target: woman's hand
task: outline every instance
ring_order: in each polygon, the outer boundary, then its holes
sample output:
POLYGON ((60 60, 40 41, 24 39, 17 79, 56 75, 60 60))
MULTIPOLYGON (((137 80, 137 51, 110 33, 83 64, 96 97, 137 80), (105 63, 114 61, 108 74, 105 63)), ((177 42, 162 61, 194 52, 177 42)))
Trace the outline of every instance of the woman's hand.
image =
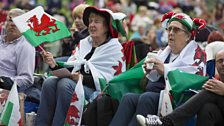
POLYGON ((53 57, 52 53, 44 51, 42 51, 41 54, 43 58, 43 61, 47 64, 52 68, 53 68, 57 65, 53 57))
POLYGON ((151 71, 151 69, 147 67, 147 63, 145 63, 142 65, 146 75, 147 74, 151 71))
POLYGON ((224 95, 224 83, 214 78, 213 79, 209 79, 202 87, 207 90, 217 94, 220 95, 224 95))
POLYGON ((70 77, 71 80, 78 81, 79 80, 79 76, 81 76, 81 78, 83 78, 82 74, 79 72, 74 72, 76 73, 72 73, 70 77))
MULTIPOLYGON (((163 75, 164 73, 164 63, 162 62, 158 59, 154 57, 153 58, 149 58, 149 59, 145 61, 145 64, 149 63, 147 64, 153 64, 153 68, 151 69, 156 70, 157 70, 159 74, 163 75)), ((146 68, 145 70, 147 70, 146 68)))

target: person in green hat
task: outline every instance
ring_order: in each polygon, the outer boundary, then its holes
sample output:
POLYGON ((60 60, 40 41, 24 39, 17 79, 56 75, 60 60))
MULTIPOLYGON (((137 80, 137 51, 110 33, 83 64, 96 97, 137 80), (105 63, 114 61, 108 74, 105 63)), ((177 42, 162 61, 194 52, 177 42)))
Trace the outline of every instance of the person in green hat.
POLYGON ((182 13, 168 12, 162 18, 162 22, 166 20, 166 27, 168 34, 168 46, 164 50, 160 50, 156 55, 148 55, 145 60, 143 68, 148 79, 145 92, 141 94, 129 93, 125 94, 122 98, 117 111, 110 124, 110 126, 135 126, 139 124, 136 119, 136 115, 139 114, 145 116, 148 114, 157 114, 160 94, 160 91, 165 88, 165 80, 169 71, 175 70, 177 69, 181 71, 189 73, 193 73, 201 75, 206 75, 206 69, 205 65, 206 61, 206 57, 205 53, 199 46, 195 41, 195 36, 196 30, 199 30, 205 27, 206 23, 204 20, 196 18, 192 18, 186 14, 182 13))
POLYGON ((218 71, 219 77, 210 79, 203 85, 203 90, 191 98, 185 103, 166 116, 162 117, 159 117, 155 115, 147 115, 146 119, 145 117, 141 115, 137 115, 137 119, 140 125, 143 126, 182 126, 186 124, 186 122, 196 114, 198 114, 197 116, 197 120, 196 125, 199 126, 222 126, 224 121, 224 115, 223 117, 224 111, 223 107, 224 103, 224 53, 224 49, 223 49, 219 51, 218 51, 215 56, 216 67, 218 71))

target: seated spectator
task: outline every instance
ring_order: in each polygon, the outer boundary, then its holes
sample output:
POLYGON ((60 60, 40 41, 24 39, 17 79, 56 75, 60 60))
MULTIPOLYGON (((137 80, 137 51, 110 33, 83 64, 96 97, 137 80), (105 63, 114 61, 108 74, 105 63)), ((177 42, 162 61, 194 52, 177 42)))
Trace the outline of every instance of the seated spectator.
POLYGON ((217 71, 218 69, 219 78, 213 78, 208 80, 203 86, 204 90, 195 95, 191 98, 185 103, 166 116, 162 117, 159 117, 155 115, 148 115, 146 118, 141 115, 137 115, 137 119, 141 126, 182 126, 192 117, 196 114, 198 114, 197 116, 197 120, 196 125, 199 126, 222 126, 224 122, 224 107, 223 109, 224 101, 224 50, 222 50, 217 53, 215 57, 217 71))
POLYGON ((143 67, 146 72, 146 77, 148 78, 148 82, 146 88, 146 92, 139 94, 129 93, 123 96, 117 111, 110 125, 113 126, 134 126, 138 125, 136 118, 136 114, 141 114, 145 116, 148 114, 156 114, 158 110, 158 105, 159 101, 160 91, 164 89, 165 85, 165 81, 164 78, 166 78, 168 72, 177 69, 184 72, 202 74, 200 75, 205 75, 206 71, 205 70, 205 62, 206 56, 204 52, 194 40, 194 35, 195 25, 200 27, 198 28, 203 28, 206 24, 205 20, 200 19, 202 23, 199 23, 197 19, 193 21, 189 16, 183 13, 176 13, 170 12, 163 15, 162 21, 169 19, 167 26, 168 38, 168 46, 163 50, 159 51, 156 57, 151 57, 145 60, 143 67), (199 59, 194 57, 198 55, 202 56, 199 59), (151 68, 147 67, 148 65, 153 64, 151 68))
POLYGON ((215 67, 215 54, 219 51, 224 49, 224 41, 215 41, 213 42, 208 44, 205 49, 207 56, 207 64, 206 69, 208 70, 206 70, 210 78, 215 77, 217 75, 217 71, 215 67))
MULTIPOLYGON (((99 76, 101 76, 107 82, 112 79, 115 75, 119 74, 125 70, 125 63, 123 58, 122 47, 117 38, 118 37, 111 33, 114 33, 112 26, 112 16, 109 10, 101 9, 96 8, 92 6, 88 6, 84 11, 83 18, 84 23, 88 29, 90 35, 84 39, 80 40, 80 46, 77 46, 75 52, 68 60, 65 64, 69 66, 73 67, 70 77, 64 78, 60 78, 53 76, 46 79, 43 84, 41 97, 40 106, 38 110, 36 121, 36 125, 40 126, 53 125, 53 126, 58 125, 63 126, 66 116, 75 87, 80 75, 84 77, 82 81, 84 87, 84 91, 86 100, 90 100, 89 99, 91 95, 94 91, 101 91, 99 76)), ((45 62, 49 65, 52 70, 56 69, 61 68, 55 61, 51 53, 49 52, 43 52, 43 58, 45 62)))
POLYGON ((145 35, 142 39, 143 43, 145 43, 150 46, 149 49, 150 52, 158 52, 160 48, 161 49, 163 46, 164 48, 164 45, 161 39, 162 39, 162 37, 163 31, 161 29, 159 30, 156 29, 156 27, 154 27, 150 28, 146 33, 146 37, 145 35))
POLYGON ((147 26, 146 25, 143 21, 141 24, 140 22, 137 26, 137 31, 136 31, 131 35, 130 40, 137 40, 135 39, 140 40, 142 39, 142 38, 145 34, 145 29, 143 29, 147 26))
MULTIPOLYGON (((83 19, 83 13, 86 7, 88 7, 89 6, 85 4, 81 4, 77 6, 73 9, 72 13, 72 17, 74 21, 74 27, 71 32, 72 32, 72 36, 73 37, 64 39, 64 43, 62 45, 62 56, 67 56, 67 59, 63 61, 66 61, 70 55, 71 55, 73 50, 74 50, 76 45, 78 45, 78 43, 79 43, 81 39, 83 39, 89 35, 88 29, 87 28, 83 22, 82 17, 83 19)), ((62 57, 61 59, 63 59, 62 57)), ((60 60, 59 58, 58 60, 60 60)))
POLYGON ((207 57, 207 63, 206 70, 210 78, 214 77, 216 73, 215 62, 215 55, 216 53, 224 48, 224 38, 222 34, 218 31, 214 31, 210 33, 208 37, 207 43, 208 43, 205 48, 206 53, 207 57))
POLYGON ((131 30, 134 32, 138 30, 138 28, 142 23, 147 25, 151 25, 153 23, 152 19, 151 19, 147 16, 147 12, 148 10, 146 6, 140 6, 139 9, 139 13, 135 14, 135 15, 131 23, 131 27, 130 31, 131 30))
POLYGON ((0 36, 0 55, 1 53, 0 60, 0 88, 6 89, 10 90, 12 86, 14 81, 16 81, 18 86, 18 91, 21 92, 25 91, 28 88, 32 85, 34 80, 33 75, 35 67, 35 48, 31 46, 31 45, 20 32, 14 23, 13 24, 12 18, 19 16, 25 13, 25 11, 17 8, 15 9, 11 9, 8 13, 6 20, 6 34, 0 36))
POLYGON ((224 42, 224 38, 222 33, 218 31, 215 31, 211 32, 208 36, 207 44, 208 42, 208 44, 213 42, 216 41, 220 41, 224 42))

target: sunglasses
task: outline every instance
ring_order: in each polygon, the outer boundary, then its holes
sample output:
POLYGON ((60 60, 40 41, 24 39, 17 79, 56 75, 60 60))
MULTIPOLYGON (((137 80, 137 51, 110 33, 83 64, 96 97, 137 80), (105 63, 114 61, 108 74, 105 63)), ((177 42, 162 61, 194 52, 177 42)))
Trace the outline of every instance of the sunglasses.
POLYGON ((173 31, 175 33, 182 32, 180 31, 186 32, 188 32, 184 29, 172 26, 169 27, 165 29, 169 32, 173 31))

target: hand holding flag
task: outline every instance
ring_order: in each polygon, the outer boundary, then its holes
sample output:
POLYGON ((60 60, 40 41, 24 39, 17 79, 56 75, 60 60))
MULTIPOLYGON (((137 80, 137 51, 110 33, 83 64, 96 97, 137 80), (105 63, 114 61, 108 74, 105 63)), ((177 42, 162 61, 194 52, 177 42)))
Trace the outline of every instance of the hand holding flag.
POLYGON ((47 64, 52 68, 53 68, 57 65, 56 62, 53 57, 53 54, 44 50, 41 52, 42 58, 43 56, 43 61, 47 64))

